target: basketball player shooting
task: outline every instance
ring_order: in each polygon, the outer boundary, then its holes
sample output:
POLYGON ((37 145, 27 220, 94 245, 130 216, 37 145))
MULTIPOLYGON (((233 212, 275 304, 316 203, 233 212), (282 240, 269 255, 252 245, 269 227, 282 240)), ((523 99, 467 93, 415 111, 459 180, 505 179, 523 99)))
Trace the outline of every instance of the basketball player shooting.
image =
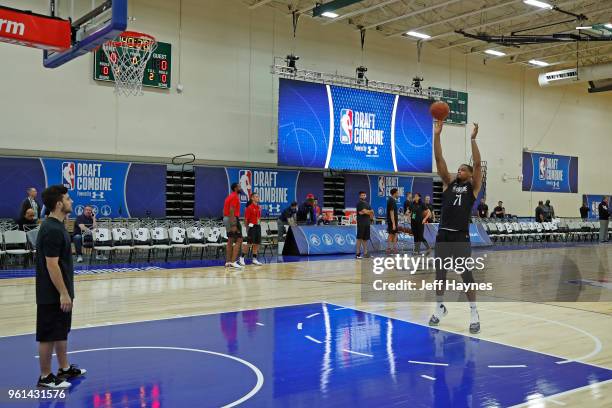
MULTIPOLYGON (((436 262, 436 281, 440 282, 436 292, 436 308, 429 321, 429 326, 438 326, 442 317, 446 316, 447 309, 443 301, 447 270, 443 268, 446 258, 467 258, 471 256, 471 248, 469 230, 469 225, 472 207, 481 188, 482 181, 481 158, 476 139, 479 128, 476 122, 471 135, 471 145, 474 167, 464 164, 460 165, 455 176, 450 176, 442 151, 440 137, 443 127, 443 120, 434 122, 434 152, 438 174, 443 182, 441 215, 435 247, 435 256, 443 262, 436 262)), ((480 332, 480 323, 476 303, 476 294, 474 289, 470 289, 466 294, 470 303, 471 317, 469 328, 470 333, 475 334, 480 332)), ((464 283, 474 283, 473 275, 471 270, 467 270, 461 274, 464 283)))

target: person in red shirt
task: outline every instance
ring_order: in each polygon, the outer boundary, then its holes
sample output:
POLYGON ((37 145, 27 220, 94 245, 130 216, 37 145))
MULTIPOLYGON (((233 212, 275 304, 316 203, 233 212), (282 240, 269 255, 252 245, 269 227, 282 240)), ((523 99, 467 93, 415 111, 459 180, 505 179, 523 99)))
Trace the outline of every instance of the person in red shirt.
POLYGON ((226 198, 224 202, 223 213, 223 221, 226 229, 228 240, 226 248, 226 262, 225 266, 240 269, 245 265, 243 257, 237 260, 242 246, 243 237, 239 218, 240 216, 240 200, 239 195, 241 191, 240 183, 233 183, 231 186, 231 192, 226 198))
POLYGON ((261 209, 259 205, 259 198, 257 193, 252 193, 250 200, 251 204, 247 206, 245 213, 245 221, 248 225, 247 234, 248 238, 247 239, 248 245, 250 245, 252 250, 252 263, 255 265, 263 265, 257 258, 259 246, 261 243, 261 227, 260 223, 261 217, 261 209))

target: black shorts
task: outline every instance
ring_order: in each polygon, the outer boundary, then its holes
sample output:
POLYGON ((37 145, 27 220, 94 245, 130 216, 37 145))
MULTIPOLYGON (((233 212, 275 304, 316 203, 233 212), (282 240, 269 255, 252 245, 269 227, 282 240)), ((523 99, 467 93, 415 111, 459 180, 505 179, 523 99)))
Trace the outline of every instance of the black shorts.
MULTIPOLYGON (((469 258, 471 255, 471 245, 469 232, 463 231, 451 231, 443 229, 439 229, 436 237, 435 250, 435 257, 444 259, 449 258, 469 258)), ((474 282, 472 271, 469 270, 462 273, 461 275, 464 282, 469 283, 474 282)), ((436 280, 446 280, 446 270, 442 269, 437 269, 436 274, 436 280)))
POLYGON ((228 239, 231 238, 237 239, 242 238, 242 228, 240 222, 240 221, 236 216, 235 221, 237 230, 233 232, 232 231, 232 225, 229 220, 229 217, 224 217, 223 221, 225 226, 228 239))
POLYGON ((388 220, 387 223, 387 230, 388 234, 398 234, 397 226, 396 224, 396 228, 394 229, 390 228, 392 227, 390 222, 388 220))
POLYGON ((248 228, 247 237, 248 241, 246 241, 250 244, 254 244, 258 245, 261 244, 262 239, 261 234, 261 225, 257 224, 258 225, 252 225, 254 226, 248 228))
POLYGON ((72 312, 63 312, 60 307, 60 304, 42 304, 37 306, 36 339, 39 342, 44 342, 65 341, 71 329, 72 312))
POLYGON ((366 240, 364 241, 370 240, 370 224, 359 224, 358 222, 357 227, 357 239, 360 240, 366 240))

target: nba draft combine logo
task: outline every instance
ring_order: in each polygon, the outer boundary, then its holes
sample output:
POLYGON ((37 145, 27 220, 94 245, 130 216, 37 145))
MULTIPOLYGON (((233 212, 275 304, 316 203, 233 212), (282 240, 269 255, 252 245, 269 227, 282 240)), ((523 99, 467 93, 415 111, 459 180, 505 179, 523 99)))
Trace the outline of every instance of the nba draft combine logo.
POLYGON ((242 190, 241 201, 246 202, 250 196, 254 193, 258 194, 260 200, 260 204, 264 210, 268 209, 269 215, 273 215, 280 214, 281 206, 285 204, 289 201, 288 187, 279 187, 278 171, 248 170, 239 170, 239 182, 242 190))
POLYGON ((563 170, 558 169, 559 159, 555 158, 539 157, 539 180, 544 181, 554 189, 560 189, 560 184, 563 180, 563 170))
POLYGON ((354 111, 351 109, 341 109, 340 120, 340 143, 346 145, 354 144, 354 151, 366 153, 366 157, 379 157, 378 146, 384 146, 384 131, 376 129, 376 115, 373 113, 354 111))
POLYGON ((62 176, 63 184, 68 190, 72 191, 75 187, 75 162, 62 162, 62 176))
POLYGON ((387 176, 378 176, 378 197, 385 197, 390 195, 390 190, 396 187, 401 198, 404 194, 404 187, 399 185, 399 177, 387 176))
POLYGON ((239 170, 239 182, 242 192, 240 196, 240 200, 245 203, 248 199, 252 194, 252 172, 249 170, 239 170))

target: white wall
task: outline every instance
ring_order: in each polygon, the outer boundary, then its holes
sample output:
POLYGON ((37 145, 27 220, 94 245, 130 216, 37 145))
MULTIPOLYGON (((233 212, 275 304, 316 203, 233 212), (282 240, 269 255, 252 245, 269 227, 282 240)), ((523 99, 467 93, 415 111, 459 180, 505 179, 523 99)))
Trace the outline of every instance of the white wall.
MULTIPOLYGON (((275 163, 277 155, 268 152, 268 142, 276 138, 277 80, 268 72, 274 56, 283 56, 293 49, 300 57, 299 66, 316 70, 352 74, 357 65, 367 65, 370 79, 407 84, 415 74, 424 75, 426 85, 469 91, 469 117, 481 126, 480 143, 483 159, 488 161, 488 198, 491 205, 501 198, 510 213, 530 214, 539 199, 551 198, 559 215, 576 216, 581 195, 524 193, 518 181, 501 182, 503 173, 516 178, 521 172, 521 152, 525 148, 579 156, 579 193, 604 193, 612 190, 612 183, 602 172, 612 153, 611 94, 588 95, 584 84, 568 87, 541 89, 537 84, 536 71, 490 61, 486 66, 479 57, 466 57, 455 51, 437 51, 425 44, 421 62, 417 63, 415 43, 404 39, 386 39, 374 32, 368 32, 365 56, 361 54, 358 32, 343 24, 322 25, 305 16, 300 19, 297 39, 292 42, 290 17, 264 6, 252 12, 238 0, 182 0, 182 21, 179 17, 179 1, 130 0, 130 14, 136 18, 129 28, 154 34, 159 40, 173 44, 173 86, 180 81, 185 87, 184 93, 147 91, 144 97, 117 98, 111 86, 92 81, 92 55, 85 56, 55 70, 43 69, 40 51, 0 43, 1 124, 0 153, 9 153, 14 149, 53 152, 74 152, 80 155, 117 155, 167 157, 192 151, 200 160, 212 160, 275 163), (182 37, 179 43, 179 22, 182 22, 182 37)), ((442 139, 450 170, 469 159, 469 128, 447 126, 442 139)), ((6 6, 45 12, 43 1, 8 0, 6 6)))

